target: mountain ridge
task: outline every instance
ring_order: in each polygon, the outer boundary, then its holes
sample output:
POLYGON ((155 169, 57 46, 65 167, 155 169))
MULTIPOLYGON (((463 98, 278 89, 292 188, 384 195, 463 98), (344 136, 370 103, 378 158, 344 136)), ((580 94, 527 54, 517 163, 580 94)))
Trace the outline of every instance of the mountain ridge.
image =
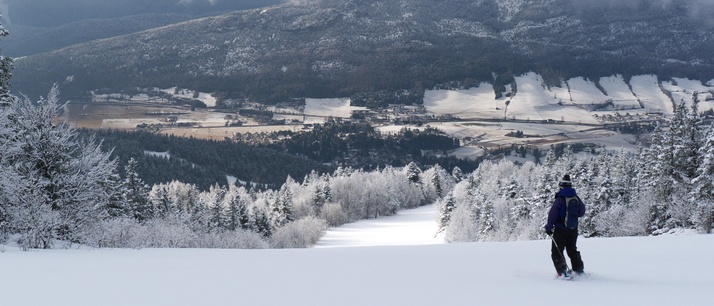
POLYGON ((573 76, 595 77, 616 74, 628 75, 650 73, 664 77, 685 76, 703 80, 711 79, 714 60, 706 51, 714 48, 714 35, 707 25, 698 25, 690 15, 685 1, 670 4, 663 8, 656 5, 605 7, 586 13, 575 6, 578 1, 554 0, 521 1, 517 0, 486 0, 474 2, 462 0, 380 1, 334 0, 305 5, 286 4, 191 20, 141 32, 91 42, 20 59, 16 63, 14 87, 19 90, 46 87, 57 81, 74 80, 63 84, 63 91, 75 94, 101 88, 164 87, 177 86, 218 93, 225 97, 273 101, 305 96, 320 97, 350 96, 357 93, 409 89, 420 90, 451 81, 475 82, 493 81, 495 75, 512 75, 533 71, 540 72, 549 83, 573 76), (598 16, 606 19, 598 23, 598 16))

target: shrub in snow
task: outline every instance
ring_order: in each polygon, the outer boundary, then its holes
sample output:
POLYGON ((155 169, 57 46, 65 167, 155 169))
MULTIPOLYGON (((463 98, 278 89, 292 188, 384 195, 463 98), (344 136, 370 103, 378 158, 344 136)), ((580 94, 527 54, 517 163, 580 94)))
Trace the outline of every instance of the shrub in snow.
POLYGON ((328 203, 323 206, 320 217, 325 220, 329 226, 334 227, 342 225, 350 221, 347 215, 342 209, 341 205, 338 203, 328 203))
POLYGON ((204 248, 220 248, 243 249, 264 249, 269 247, 269 244, 263 239, 262 235, 254 232, 242 230, 238 230, 234 231, 225 231, 217 233, 209 233, 199 236, 198 243, 195 247, 204 248))
POLYGON ((123 248, 139 248, 143 246, 143 241, 140 241, 138 235, 137 235, 142 227, 137 221, 131 218, 113 218, 97 224, 91 230, 91 234, 87 235, 85 240, 88 245, 96 247, 123 248))
POLYGON ((315 244, 322 236, 327 228, 327 224, 325 220, 320 219, 313 217, 308 217, 287 224, 276 231, 271 238, 270 245, 274 248, 306 248, 315 244))

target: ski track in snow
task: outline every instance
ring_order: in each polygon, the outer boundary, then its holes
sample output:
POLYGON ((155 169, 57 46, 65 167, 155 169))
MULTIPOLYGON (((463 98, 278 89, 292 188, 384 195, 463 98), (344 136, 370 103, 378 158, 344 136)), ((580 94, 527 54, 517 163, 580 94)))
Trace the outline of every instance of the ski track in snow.
POLYGON ((438 228, 436 221, 436 209, 433 204, 413 209, 399 211, 396 215, 360 221, 335 228, 330 228, 322 239, 317 243, 316 248, 333 247, 350 247, 396 245, 419 245, 440 244, 444 243, 443 235, 436 235, 438 228))

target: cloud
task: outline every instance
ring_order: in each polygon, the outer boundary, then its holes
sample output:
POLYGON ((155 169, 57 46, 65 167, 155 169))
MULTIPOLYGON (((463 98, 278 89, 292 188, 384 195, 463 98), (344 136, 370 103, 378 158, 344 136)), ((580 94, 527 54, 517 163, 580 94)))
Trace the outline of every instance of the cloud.
POLYGON ((4 0, 0 0, 0 19, 4 20, 7 24, 12 24, 9 16, 8 7, 4 0))
POLYGON ((316 4, 314 5, 318 5, 322 3, 322 0, 287 0, 286 2, 290 4, 298 6, 316 4))
POLYGON ((179 0, 177 4, 180 5, 189 5, 197 1, 202 2, 200 1, 205 1, 212 5, 214 5, 219 1, 217 0, 179 0))

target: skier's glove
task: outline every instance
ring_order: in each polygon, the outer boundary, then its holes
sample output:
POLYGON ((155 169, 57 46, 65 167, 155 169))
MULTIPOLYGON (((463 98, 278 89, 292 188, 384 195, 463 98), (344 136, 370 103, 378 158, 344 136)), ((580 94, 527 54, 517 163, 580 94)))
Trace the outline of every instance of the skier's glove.
POLYGON ((550 235, 554 234, 553 233, 552 229, 546 229, 546 234, 550 236, 550 235))

